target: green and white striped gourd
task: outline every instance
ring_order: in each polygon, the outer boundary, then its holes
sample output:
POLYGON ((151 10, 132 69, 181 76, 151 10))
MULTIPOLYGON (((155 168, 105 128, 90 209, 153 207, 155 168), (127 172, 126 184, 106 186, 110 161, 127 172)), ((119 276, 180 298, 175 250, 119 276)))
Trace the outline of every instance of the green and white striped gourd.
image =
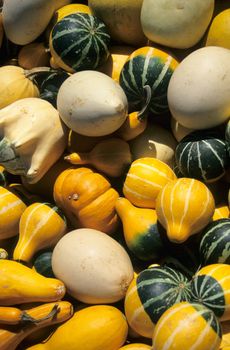
POLYGON ((104 23, 95 16, 85 13, 73 13, 73 14, 66 16, 55 24, 50 35, 50 39, 49 43, 51 54, 56 64, 61 68, 72 73, 76 71, 96 69, 100 65, 105 62, 109 55, 110 36, 104 23))
POLYGON ((167 93, 168 84, 174 71, 178 64, 178 62, 171 56, 167 53, 153 47, 147 46, 135 50, 128 58, 121 71, 119 83, 125 92, 131 109, 138 110, 142 108, 145 100, 145 91, 144 86, 149 85, 152 89, 152 96, 150 104, 150 111, 154 114, 160 114, 168 110, 167 93))
POLYGON ((206 183, 213 182, 223 177, 229 164, 229 157, 225 140, 213 131, 207 130, 199 130, 191 133, 183 138, 178 144, 175 151, 175 160, 179 170, 183 175, 183 176, 197 179, 206 182, 206 183))
POLYGON ((209 224, 205 228, 202 232, 201 240, 199 245, 199 249, 202 263, 203 265, 207 265, 217 263, 221 263, 230 264, 230 219, 224 218, 215 221, 209 224))
POLYGON ((132 329, 140 335, 146 337, 151 338, 154 327, 161 316, 169 307, 176 303, 183 301, 190 300, 189 279, 182 273, 169 267, 154 266, 140 272, 136 279, 133 280, 127 292, 125 299, 125 313, 129 324, 132 329))

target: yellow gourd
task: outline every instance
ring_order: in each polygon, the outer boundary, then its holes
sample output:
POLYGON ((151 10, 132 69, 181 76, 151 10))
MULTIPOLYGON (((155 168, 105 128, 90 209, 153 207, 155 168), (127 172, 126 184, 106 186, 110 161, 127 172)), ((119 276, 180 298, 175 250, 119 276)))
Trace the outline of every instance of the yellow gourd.
POLYGON ((118 350, 123 345, 126 340, 128 330, 128 326, 125 318, 121 311, 112 306, 104 305, 98 305, 96 306, 91 306, 76 312, 75 313, 72 318, 59 327, 46 342, 28 348, 27 350, 61 350, 65 349, 72 350, 118 350))
POLYGON ((165 163, 155 158, 147 157, 143 158, 139 158, 132 163, 126 176, 123 188, 123 192, 125 196, 130 202, 136 206, 140 207, 149 208, 155 208, 156 203, 156 199, 161 189, 170 181, 176 179, 176 176, 172 169, 165 163))
POLYGON ((148 349, 151 350, 151 346, 144 344, 138 343, 134 343, 132 344, 126 345, 118 350, 144 350, 148 349))
POLYGON ((19 224, 19 239, 16 246, 14 250, 13 257, 14 260, 20 260, 30 264, 31 260, 36 252, 45 248, 49 248, 54 247, 59 240, 67 231, 67 227, 65 218, 58 207, 49 203, 41 203, 37 202, 30 205, 26 209, 21 216, 19 224))
POLYGON ((33 270, 15 261, 11 260, 4 260, 0 259, 0 305, 5 306, 9 306, 23 303, 36 302, 50 302, 60 300, 64 296, 65 292, 65 287, 63 283, 57 279, 44 277, 33 270))
POLYGON ((99 142, 90 152, 86 153, 73 153, 65 157, 65 161, 66 160, 75 165, 91 164, 97 169, 102 172, 109 176, 116 177, 121 176, 124 172, 126 168, 131 162, 131 155, 128 143, 118 138, 112 138, 99 142))
POLYGON ((224 218, 229 218, 229 213, 230 215, 229 208, 228 204, 224 203, 219 203, 215 208, 215 209, 212 220, 214 221, 217 220, 224 218))
POLYGON ((229 8, 223 11, 222 11, 215 16, 212 21, 207 34, 206 45, 207 46, 217 46, 224 47, 228 49, 230 49, 230 10, 229 8))
POLYGON ((156 209, 158 220, 166 230, 169 240, 176 243, 181 243, 187 240, 192 235, 197 233, 207 225, 211 221, 215 208, 215 202, 212 194, 206 185, 200 181, 189 178, 181 178, 170 182, 164 186, 164 187, 160 192, 157 198, 156 205, 156 209))
POLYGON ((79 12, 82 13, 86 13, 91 14, 91 10, 90 9, 87 5, 75 3, 71 4, 69 4, 62 7, 57 10, 54 14, 54 16, 55 20, 53 24, 54 24, 59 21, 66 16, 70 15, 70 14, 79 12))

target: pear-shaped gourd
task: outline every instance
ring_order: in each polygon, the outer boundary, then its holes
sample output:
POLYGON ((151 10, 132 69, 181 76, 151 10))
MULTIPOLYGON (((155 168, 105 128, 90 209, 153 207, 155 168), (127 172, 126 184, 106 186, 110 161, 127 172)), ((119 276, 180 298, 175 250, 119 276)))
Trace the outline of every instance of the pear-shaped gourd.
POLYGON ((139 259, 144 260, 155 259, 159 258, 162 252, 163 248, 162 242, 159 233, 157 225, 157 217, 155 209, 138 208, 133 205, 125 198, 120 197, 116 202, 115 208, 122 221, 125 240, 128 247, 139 259))
POLYGON ((0 110, 0 164, 3 164, 7 171, 11 173, 25 176, 28 182, 33 183, 37 182, 59 158, 63 152, 67 144, 67 131, 65 126, 62 122, 56 109, 47 101, 37 98, 26 98, 17 101, 0 110))
POLYGON ((62 214, 60 209, 56 206, 49 203, 42 203, 36 202, 27 207, 20 219, 19 226, 19 239, 16 246, 14 250, 13 256, 14 260, 20 260, 29 263, 36 252, 45 248, 53 247, 66 232, 67 231, 67 227, 65 218, 62 214))
POLYGON ((156 203, 156 210, 158 219, 167 231, 167 235, 170 241, 177 243, 181 243, 187 240, 192 235, 197 233, 207 225, 211 221, 215 208, 215 204, 213 196, 211 192, 205 184, 197 180, 189 178, 181 178, 176 180, 168 182, 159 193, 156 203))
POLYGON ((121 176, 124 172, 126 168, 131 162, 132 160, 129 146, 127 142, 118 138, 112 138, 100 142, 88 153, 72 153, 64 159, 75 165, 90 164, 100 171, 104 172, 108 176, 116 177, 121 176))

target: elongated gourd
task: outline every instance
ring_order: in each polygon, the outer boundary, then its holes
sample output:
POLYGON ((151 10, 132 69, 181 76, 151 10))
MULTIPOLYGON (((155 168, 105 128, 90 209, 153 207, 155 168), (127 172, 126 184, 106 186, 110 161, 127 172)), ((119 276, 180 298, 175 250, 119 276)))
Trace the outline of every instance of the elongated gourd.
POLYGON ((115 137, 99 142, 89 153, 73 153, 65 157, 65 161, 66 160, 75 165, 89 164, 94 166, 98 170, 104 173, 109 176, 113 177, 117 177, 121 176, 132 161, 130 149, 128 143, 125 141, 115 137))
POLYGON ((56 206, 50 203, 41 203, 37 202, 30 205, 26 209, 21 216, 19 224, 19 238, 16 246, 14 250, 13 257, 14 260, 20 260, 30 264, 31 260, 36 252, 45 248, 52 248, 67 231, 67 226, 65 218, 60 209, 56 206))
POLYGON ((34 319, 33 319, 26 313, 27 312, 16 307, 13 307, 3 306, 1 307, 0 308, 0 324, 3 325, 14 325, 19 324, 25 322, 32 322, 36 320, 34 319))
POLYGON ((128 331, 128 326, 125 318, 121 311, 112 306, 104 305, 93 306, 78 311, 76 311, 72 318, 59 327, 45 343, 34 345, 26 350, 61 350, 65 349, 72 350, 97 350, 101 349, 112 350, 118 350, 124 343, 126 339, 128 331))
POLYGON ((23 303, 36 302, 50 302, 60 300, 64 296, 65 292, 65 287, 63 283, 57 279, 49 278, 44 277, 33 270, 15 261, 11 260, 0 260, 0 304, 3 306, 9 306, 23 303))
POLYGON ((192 235, 196 234, 210 222, 214 213, 215 208, 215 204, 213 196, 211 192, 205 184, 198 180, 187 178, 179 178, 166 184, 159 193, 156 203, 156 208, 157 216, 159 221, 167 231, 167 235, 169 240, 176 243, 181 243, 187 240, 192 235))
POLYGON ((69 302, 65 301, 60 301, 60 302, 44 304, 26 311, 29 318, 35 322, 29 322, 29 326, 28 324, 17 326, 17 328, 14 328, 1 325, 0 334, 0 350, 15 350, 20 343, 29 335, 38 330, 42 328, 66 321, 73 315, 73 307, 69 302))
POLYGON ((122 222, 123 226, 123 231, 126 243, 128 247, 139 259, 143 260, 156 259, 160 257, 163 251, 163 244, 161 240, 157 225, 157 217, 155 209, 139 208, 135 207, 128 199, 120 197, 116 202, 115 208, 122 222))

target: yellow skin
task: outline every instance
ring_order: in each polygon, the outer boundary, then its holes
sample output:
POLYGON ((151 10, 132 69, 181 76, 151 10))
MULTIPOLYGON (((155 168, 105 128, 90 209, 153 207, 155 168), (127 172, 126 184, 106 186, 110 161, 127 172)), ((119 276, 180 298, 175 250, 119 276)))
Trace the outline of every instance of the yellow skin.
POLYGON ((215 209, 214 214, 212 219, 213 221, 218 220, 224 218, 229 218, 229 214, 230 214, 228 205, 224 203, 222 203, 218 205, 215 209))
POLYGON ((132 343, 134 344, 130 344, 123 347, 118 350, 144 350, 149 349, 149 350, 152 348, 148 345, 139 343, 132 343))
POLYGON ((216 16, 214 18, 209 29, 206 42, 206 46, 218 46, 230 49, 230 9, 227 9, 221 12, 216 16))

